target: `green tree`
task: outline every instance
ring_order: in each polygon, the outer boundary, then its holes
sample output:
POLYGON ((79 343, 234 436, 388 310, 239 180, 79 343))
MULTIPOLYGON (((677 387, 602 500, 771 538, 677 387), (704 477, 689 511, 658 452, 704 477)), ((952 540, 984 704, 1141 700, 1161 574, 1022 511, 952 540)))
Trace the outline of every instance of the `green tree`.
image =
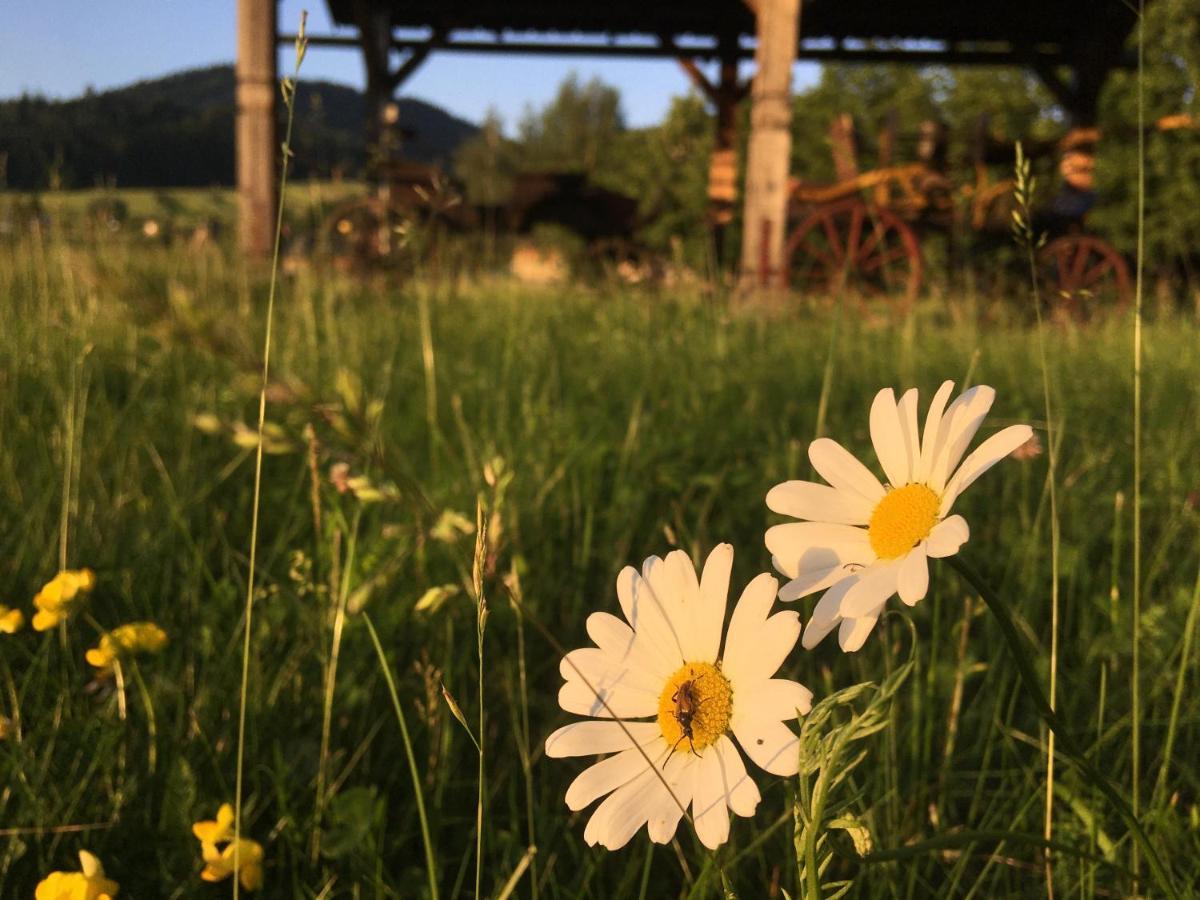
POLYGON ((578 76, 572 72, 562 84, 555 99, 540 111, 528 110, 518 125, 518 140, 521 146, 523 167, 530 170, 578 171, 593 174, 607 155, 613 151, 615 143, 625 128, 618 90, 594 78, 586 83, 580 83, 578 76))
POLYGON ((502 120, 495 109, 489 109, 477 133, 462 143, 454 157, 454 173, 463 185, 465 197, 469 203, 490 206, 501 206, 511 194, 514 177, 519 168, 520 148, 504 136, 502 120))
MULTIPOLYGON (((1161 132, 1152 126, 1161 117, 1185 113, 1200 118, 1200 104, 1195 93, 1200 82, 1200 0, 1158 0, 1145 6, 1145 67, 1143 85, 1147 133, 1145 167, 1146 190, 1145 245, 1149 269, 1154 270, 1181 263, 1194 264, 1200 242, 1200 132, 1195 127, 1161 132)), ((1088 221, 1123 250, 1132 253, 1137 243, 1137 71, 1120 71, 1111 75, 1101 99, 1100 122, 1103 132, 1097 163, 1097 186, 1101 201, 1088 221)), ((1131 35, 1130 46, 1136 51, 1137 34, 1131 35)))

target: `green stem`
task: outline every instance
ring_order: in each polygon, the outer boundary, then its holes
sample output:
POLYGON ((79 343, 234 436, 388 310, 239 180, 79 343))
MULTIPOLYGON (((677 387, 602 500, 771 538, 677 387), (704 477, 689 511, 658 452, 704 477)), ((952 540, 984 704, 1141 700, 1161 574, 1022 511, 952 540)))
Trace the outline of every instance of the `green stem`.
MULTIPOLYGON (((1141 543, 1142 345, 1145 196, 1144 54, 1144 1, 1138 0, 1137 132, 1138 136, 1137 221, 1133 367, 1133 535, 1131 627, 1132 633, 1131 686, 1131 749, 1132 813, 1137 816, 1140 805, 1141 735, 1140 641, 1141 615, 1141 543)), ((1137 845, 1132 848, 1132 868, 1136 876, 1140 872, 1137 845)))
MULTIPOLYGON (((296 60, 289 94, 285 94, 287 116, 284 140, 282 146, 279 194, 265 325, 261 386, 259 398, 248 571, 244 609, 242 661, 240 685, 235 779, 233 865, 234 873, 240 873, 245 742, 252 627, 264 451, 263 446, 266 402, 269 380, 274 308, 277 290, 287 181, 291 156, 291 142, 295 111, 294 93, 305 48, 304 30, 307 13, 302 13, 299 33, 296 43, 296 60)), ((235 874, 233 881, 233 899, 238 900, 240 878, 235 874)))
POLYGON ((1129 828, 1137 844, 1144 853, 1156 882, 1168 898, 1179 897, 1159 856, 1129 804, 1121 797, 1108 778, 1089 762, 1077 746, 1050 705, 1025 648, 1008 607, 991 589, 979 573, 959 556, 951 556, 946 560, 981 597, 995 616, 1017 667, 1018 674, 1039 715, 1051 731, 1058 735, 1058 751, 1078 769, 1085 779, 1095 784, 1106 797, 1129 828))
POLYGON ((437 900, 439 895, 436 874, 437 870, 431 837, 416 760, 406 721, 395 684, 386 655, 375 628, 368 614, 364 611, 362 616, 375 648, 399 725, 412 781, 425 853, 431 900, 437 900))

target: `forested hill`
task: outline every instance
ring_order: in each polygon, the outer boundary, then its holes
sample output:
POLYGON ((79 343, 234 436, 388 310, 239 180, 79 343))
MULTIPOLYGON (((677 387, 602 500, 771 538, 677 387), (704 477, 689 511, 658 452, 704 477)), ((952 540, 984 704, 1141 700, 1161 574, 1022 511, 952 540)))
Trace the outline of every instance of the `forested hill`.
MULTIPOLYGON (((30 189, 86 187, 113 182, 119 186, 204 186, 234 183, 234 74, 232 66, 224 65, 187 71, 65 101, 28 96, 0 102, 0 187, 30 189)), ((355 89, 326 82, 300 82, 294 143, 298 178, 360 175, 366 156, 363 125, 364 96, 355 89)), ((448 163, 461 143, 477 131, 475 126, 421 100, 400 99, 400 123, 406 133, 403 155, 422 161, 448 163)))

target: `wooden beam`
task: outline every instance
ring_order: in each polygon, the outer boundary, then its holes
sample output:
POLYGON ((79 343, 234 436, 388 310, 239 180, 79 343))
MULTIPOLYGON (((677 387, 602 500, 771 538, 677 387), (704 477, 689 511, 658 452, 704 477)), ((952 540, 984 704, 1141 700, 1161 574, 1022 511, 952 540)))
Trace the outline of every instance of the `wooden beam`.
POLYGON ((791 75, 797 49, 799 18, 799 0, 757 0, 757 34, 756 71, 751 90, 752 106, 746 175, 740 286, 743 290, 778 285, 784 273, 783 254, 787 212, 792 110, 791 75))
POLYGON ((678 56, 677 61, 695 87, 711 102, 716 102, 716 89, 703 73, 693 58, 685 56, 678 56))
MULTIPOLYGON (((864 63, 898 62, 919 65, 1032 65, 1036 63, 1062 66, 1071 62, 1059 46, 1019 46, 965 42, 937 47, 903 47, 871 44, 866 40, 860 45, 831 44, 826 40, 814 40, 799 47, 796 58, 802 61, 864 63)), ((603 40, 569 41, 548 38, 544 40, 510 39, 447 38, 440 42, 402 38, 391 41, 391 48, 402 52, 420 48, 451 52, 565 56, 605 56, 623 58, 676 58, 682 55, 699 60, 717 60, 723 52, 715 39, 700 46, 672 39, 669 43, 620 43, 611 34, 603 40)), ((310 47, 357 49, 360 45, 358 38, 337 35, 316 36, 308 38, 310 47)), ((735 52, 738 59, 755 58, 755 48, 739 44, 735 52)), ((1131 68, 1136 65, 1135 57, 1125 56, 1119 62, 1120 67, 1131 68)), ((278 37, 281 44, 294 44, 294 35, 285 34, 278 37)))
POLYGON ((405 61, 393 72, 388 76, 392 92, 397 90, 408 78, 412 76, 428 57, 432 47, 413 50, 405 61))
POLYGON ((276 103, 279 95, 276 66, 276 0, 237 0, 236 116, 236 165, 239 247, 248 259, 264 259, 270 254, 273 244, 277 202, 276 155, 276 103))

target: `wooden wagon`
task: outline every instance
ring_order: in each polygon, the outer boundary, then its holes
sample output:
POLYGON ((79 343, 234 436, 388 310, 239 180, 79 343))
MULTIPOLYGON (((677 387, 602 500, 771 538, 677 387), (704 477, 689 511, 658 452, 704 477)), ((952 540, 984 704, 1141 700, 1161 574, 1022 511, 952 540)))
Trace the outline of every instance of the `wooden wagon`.
MULTIPOLYGON (((921 289, 926 274, 921 239, 930 232, 1005 237, 1010 230, 1014 182, 1010 179, 991 181, 990 166, 1014 161, 1014 145, 990 139, 983 119, 973 147, 974 181, 958 186, 946 176, 946 130, 936 122, 924 123, 917 141, 917 162, 891 165, 895 129, 884 127, 879 140, 880 167, 863 173, 858 170, 852 123, 846 115, 835 120, 829 134, 838 180, 830 185, 793 184, 790 197, 790 227, 785 250, 784 284, 807 292, 845 294, 863 298, 876 297, 908 305, 921 289)), ((1046 207, 1035 211, 1035 229, 1048 239, 1038 253, 1038 268, 1047 301, 1078 313, 1101 306, 1120 306, 1128 301, 1132 289, 1127 260, 1109 243, 1086 229, 1085 216, 1095 198, 1092 182, 1097 131, 1075 130, 1059 141, 1042 143, 1031 149, 1037 155, 1058 153, 1062 187, 1046 207)))

